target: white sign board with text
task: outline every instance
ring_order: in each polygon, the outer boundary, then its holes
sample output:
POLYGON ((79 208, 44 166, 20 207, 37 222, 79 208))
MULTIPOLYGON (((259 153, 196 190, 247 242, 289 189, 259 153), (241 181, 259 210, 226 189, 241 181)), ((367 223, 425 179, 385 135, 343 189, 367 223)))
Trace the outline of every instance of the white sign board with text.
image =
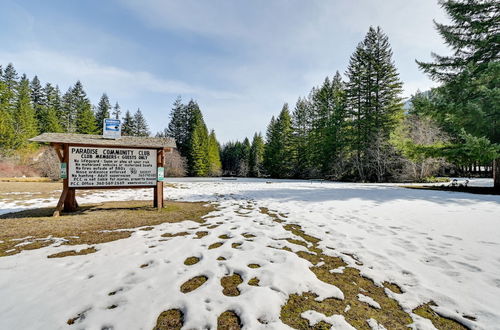
POLYGON ((153 149, 120 148, 104 147, 83 147, 69 146, 68 181, 70 187, 98 187, 121 186, 155 186, 157 181, 157 151, 153 149))
POLYGON ((119 139, 121 136, 121 124, 120 120, 116 119, 104 119, 103 126, 103 136, 104 138, 115 139, 119 139))

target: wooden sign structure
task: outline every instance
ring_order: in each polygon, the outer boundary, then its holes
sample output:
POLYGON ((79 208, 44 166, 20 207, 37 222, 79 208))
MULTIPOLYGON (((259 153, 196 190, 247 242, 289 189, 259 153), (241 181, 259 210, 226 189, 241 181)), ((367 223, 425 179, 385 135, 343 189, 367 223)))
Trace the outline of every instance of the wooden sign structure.
POLYGON ((159 209, 163 208, 163 176, 166 153, 170 152, 176 147, 174 139, 166 138, 132 137, 126 136, 116 140, 106 139, 99 135, 95 135, 60 133, 45 133, 31 139, 29 141, 48 143, 53 147, 61 163, 61 178, 63 178, 63 188, 60 198, 53 215, 58 217, 61 211, 71 212, 77 210, 76 189, 119 189, 142 188, 153 188, 153 206, 159 209))

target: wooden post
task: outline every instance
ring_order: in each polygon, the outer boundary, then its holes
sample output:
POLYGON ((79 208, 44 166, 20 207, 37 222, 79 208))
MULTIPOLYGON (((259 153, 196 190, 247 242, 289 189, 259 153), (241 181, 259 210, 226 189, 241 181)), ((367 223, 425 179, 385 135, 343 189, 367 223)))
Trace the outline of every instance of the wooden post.
MULTIPOLYGON (((158 181, 158 179, 156 185, 154 188, 154 201, 153 206, 158 208, 158 210, 162 209, 163 207, 163 181, 158 181)), ((157 168, 160 167, 164 167, 164 150, 162 149, 158 149, 157 152, 157 168)))
POLYGON ((59 159, 62 163, 66 163, 66 178, 63 179, 63 190, 53 215, 55 217, 59 216, 62 210, 69 212, 75 211, 77 209, 78 205, 76 201, 76 192, 75 188, 69 188, 69 181, 68 177, 69 173, 69 144, 64 144, 63 146, 59 145, 54 145, 54 147, 59 159))

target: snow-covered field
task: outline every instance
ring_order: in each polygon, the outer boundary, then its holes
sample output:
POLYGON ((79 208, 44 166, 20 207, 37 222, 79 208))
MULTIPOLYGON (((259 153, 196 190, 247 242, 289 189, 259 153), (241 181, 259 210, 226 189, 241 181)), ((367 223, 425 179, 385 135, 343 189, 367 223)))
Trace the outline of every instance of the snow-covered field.
MULTIPOLYGON (((47 255, 69 249, 65 247, 52 246, 0 259, 0 329, 50 329, 71 328, 65 322, 78 315, 84 315, 73 327, 77 329, 152 329, 160 312, 172 308, 180 308, 184 313, 185 329, 216 327, 218 315, 227 310, 237 311, 246 329, 288 329, 280 320, 280 306, 285 303, 289 294, 313 291, 322 299, 329 297, 343 298, 342 290, 321 281, 309 270, 310 263, 292 253, 267 247, 289 247, 295 251, 305 248, 278 239, 292 235, 259 208, 263 207, 279 212, 287 223, 299 224, 306 233, 321 239, 319 246, 326 254, 342 257, 347 263, 378 283, 386 281, 397 283, 403 290, 404 294, 392 295, 409 314, 416 306, 433 300, 441 314, 456 319, 472 328, 485 329, 500 329, 500 196, 406 189, 388 185, 273 180, 268 184, 266 180, 170 179, 178 188, 166 188, 166 198, 189 201, 217 201, 220 208, 207 219, 208 224, 220 224, 201 239, 193 239, 192 235, 163 239, 162 233, 193 232, 205 229, 193 221, 160 225, 149 231, 136 231, 130 238, 98 245, 98 252, 93 254, 47 260, 47 255), (243 277, 239 296, 229 297, 222 294, 220 278, 236 272, 243 277), (185 294, 179 291, 180 284, 197 275, 205 275, 209 280, 195 291, 185 294), (184 260, 191 256, 199 257, 202 261, 192 266, 183 265, 184 260), (259 288, 246 284, 253 276, 261 279, 259 288), (225 240, 221 247, 208 250, 208 245, 225 240), (253 241, 244 240, 243 233, 253 233, 253 241), (250 263, 261 264, 260 268, 247 268, 250 263), (476 321, 465 319, 463 315, 474 316, 476 321), (233 248, 231 243, 243 243, 239 248, 233 248), (230 236, 228 240, 218 239, 223 234, 230 236), (218 256, 226 257, 226 261, 217 261, 218 256)), ((113 200, 151 199, 151 190, 118 190, 94 194, 79 199, 79 203, 113 200)), ((342 316, 325 316, 311 310, 302 316, 312 323, 324 319, 340 328, 348 326, 342 316)), ((34 199, 32 205, 24 206, 0 201, 0 213, 31 207, 53 206, 56 200, 45 201, 34 199)), ((415 329, 433 329, 429 320, 413 315, 415 329)), ((378 304, 369 297, 359 297, 369 305, 378 304)))

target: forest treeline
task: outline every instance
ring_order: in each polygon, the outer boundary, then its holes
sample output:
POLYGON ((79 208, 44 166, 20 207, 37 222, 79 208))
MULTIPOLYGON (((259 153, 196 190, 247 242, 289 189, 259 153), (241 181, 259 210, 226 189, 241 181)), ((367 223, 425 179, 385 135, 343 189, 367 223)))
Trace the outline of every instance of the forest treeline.
MULTIPOLYGON (((500 124, 499 3, 491 0, 447 0, 439 2, 450 18, 450 24, 435 23, 439 33, 452 51, 450 56, 433 55, 433 61, 428 63, 417 61, 416 65, 440 85, 428 91, 418 92, 405 104, 402 98, 402 83, 395 65, 389 39, 380 27, 371 27, 354 50, 344 73, 337 72, 312 89, 291 107, 286 102, 279 113, 271 118, 264 136, 256 132, 252 138, 219 145, 213 130, 209 131, 204 121, 202 112, 195 99, 183 104, 180 97, 174 102, 170 115, 168 127, 156 135, 176 138, 179 153, 174 158, 177 175, 204 176, 232 175, 239 176, 289 178, 319 178, 371 182, 402 180, 422 181, 447 169, 459 175, 467 175, 474 171, 494 173, 496 187, 500 187, 500 124)), ((122 131, 124 135, 150 136, 146 120, 139 109, 133 114, 128 110, 122 117, 118 102, 113 107, 105 93, 96 106, 91 105, 80 81, 61 94, 59 88, 48 83, 43 88, 36 75, 31 81, 24 75, 20 77, 11 63, 4 68, 0 67, 0 150, 4 152, 25 147, 29 138, 43 132, 60 132, 101 134, 102 119, 107 117, 122 118, 122 131)))
MULTIPOLYGON (((58 86, 47 83, 43 86, 36 75, 30 81, 25 74, 19 76, 13 64, 9 63, 4 69, 0 64, 0 149, 3 153, 20 149, 29 145, 28 139, 38 134, 46 132, 92 134, 102 134, 103 120, 107 118, 121 118, 122 111, 117 101, 113 107, 106 93, 102 95, 97 105, 93 106, 87 96, 82 84, 79 80, 62 95, 58 86)), ((123 118, 122 135, 149 136, 150 132, 145 118, 139 108, 134 114, 127 110, 123 118)))
POLYGON ((225 174, 248 176, 268 175, 279 178, 324 178, 328 179, 379 182, 398 180, 422 181, 447 169, 453 170, 455 175, 468 175, 475 171, 490 175, 495 172, 495 186, 500 187, 500 107, 499 23, 498 16, 500 8, 496 1, 447 1, 440 2, 453 23, 447 25, 436 23, 436 28, 446 43, 453 51, 451 56, 433 55, 434 62, 426 63, 417 61, 417 65, 434 80, 439 82, 440 86, 429 91, 416 93, 409 101, 405 110, 401 96, 402 84, 393 60, 388 38, 379 27, 370 29, 351 55, 345 78, 338 72, 298 100, 292 110, 286 102, 277 116, 271 118, 265 137, 265 146, 261 147, 261 141, 257 134, 251 144, 247 138, 242 142, 232 142, 223 146, 221 154, 225 174))

